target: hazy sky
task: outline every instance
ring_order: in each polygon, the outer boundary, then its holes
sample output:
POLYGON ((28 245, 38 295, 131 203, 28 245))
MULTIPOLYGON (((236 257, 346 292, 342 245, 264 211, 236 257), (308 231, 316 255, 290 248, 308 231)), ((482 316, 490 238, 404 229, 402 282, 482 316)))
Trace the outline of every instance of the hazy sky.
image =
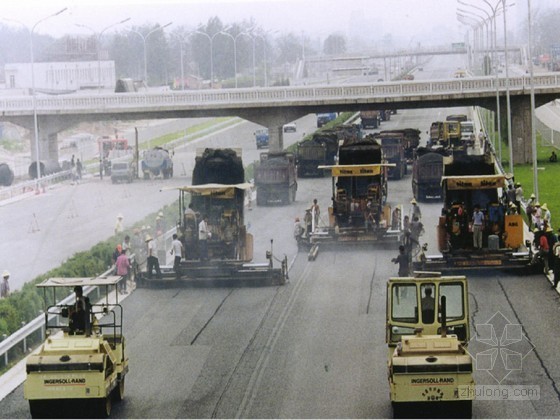
MULTIPOLYGON (((380 39, 383 34, 390 33, 401 41, 415 45, 430 38, 434 42, 444 43, 461 41, 467 29, 456 20, 457 7, 466 8, 453 0, 153 0, 2 0, 0 19, 16 19, 31 28, 40 20, 66 7, 66 11, 37 25, 36 32, 59 36, 69 33, 92 33, 86 29, 77 29, 76 24, 86 25, 98 32, 112 24, 129 17, 130 21, 116 28, 124 29, 128 25, 139 26, 148 23, 158 23, 162 25, 173 22, 169 29, 182 25, 192 28, 206 22, 210 17, 217 16, 226 24, 252 18, 264 29, 281 33, 292 32, 324 37, 334 32, 341 32, 350 37, 359 34, 368 34, 370 38, 380 39)), ((523 17, 522 7, 526 7, 527 0, 516 0, 511 10, 512 22, 523 17)), ((534 9, 557 4, 560 0, 531 0, 534 9)), ((481 7, 485 7, 483 0, 461 0, 481 7)))
POLYGON ((402 37, 418 38, 424 33, 430 33, 436 26, 450 24, 456 27, 456 0, 244 0, 94 0, 3 0, 0 10, 0 18, 17 19, 30 27, 41 19, 67 7, 67 11, 38 25, 34 31, 58 36, 70 32, 78 33, 86 31, 76 28, 75 24, 85 24, 97 31, 128 17, 132 19, 124 25, 141 25, 147 23, 166 23, 172 21, 174 26, 185 25, 193 28, 217 15, 225 24, 253 17, 260 26, 268 30, 283 32, 302 32, 322 36, 338 31, 346 34, 350 31, 381 35, 389 32, 402 37))

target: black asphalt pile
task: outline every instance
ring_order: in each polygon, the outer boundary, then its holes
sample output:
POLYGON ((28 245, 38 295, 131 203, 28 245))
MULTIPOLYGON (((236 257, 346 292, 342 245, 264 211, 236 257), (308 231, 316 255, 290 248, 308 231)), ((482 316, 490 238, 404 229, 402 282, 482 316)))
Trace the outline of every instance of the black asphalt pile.
POLYGON ((210 183, 229 184, 234 184, 243 183, 245 179, 244 169, 241 157, 237 156, 235 150, 231 149, 214 149, 206 148, 202 156, 196 156, 195 165, 193 172, 193 185, 198 185, 210 183))

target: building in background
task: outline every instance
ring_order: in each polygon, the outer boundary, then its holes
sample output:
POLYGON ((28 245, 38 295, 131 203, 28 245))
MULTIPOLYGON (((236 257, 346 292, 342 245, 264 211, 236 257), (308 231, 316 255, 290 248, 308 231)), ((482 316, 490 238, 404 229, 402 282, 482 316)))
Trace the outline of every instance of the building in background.
MULTIPOLYGON (((105 61, 42 62, 34 63, 35 79, 35 88, 38 93, 56 94, 69 93, 87 89, 109 89, 114 90, 116 82, 115 69, 115 63, 111 60, 105 61)), ((32 85, 31 68, 31 63, 7 63, 4 68, 6 89, 22 89, 31 92, 32 85)))

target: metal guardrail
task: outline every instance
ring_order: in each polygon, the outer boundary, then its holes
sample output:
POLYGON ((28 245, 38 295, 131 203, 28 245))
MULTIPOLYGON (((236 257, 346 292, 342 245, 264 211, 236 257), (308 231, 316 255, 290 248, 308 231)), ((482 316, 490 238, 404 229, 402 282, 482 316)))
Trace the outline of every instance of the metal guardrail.
MULTIPOLYGON (((258 106, 322 100, 335 100, 346 101, 416 95, 421 95, 427 98, 444 94, 486 93, 495 96, 497 86, 499 91, 505 92, 508 83, 511 94, 528 93, 532 80, 527 76, 497 78, 492 76, 459 79, 451 79, 416 81, 396 81, 365 84, 331 85, 259 88, 134 93, 110 94, 92 94, 60 95, 56 97, 36 97, 36 110, 40 115, 89 113, 158 110, 208 107, 234 108, 241 106, 258 106)), ((0 97, 0 107, 3 111, 3 117, 22 115, 32 115, 33 106, 31 96, 0 97)), ((560 73, 545 73, 533 77, 533 85, 535 89, 557 89, 560 93, 560 73)))
MULTIPOLYGON (((27 337, 35 333, 40 329, 42 330, 45 325, 45 315, 43 313, 15 332, 2 341, 0 343, 0 356, 3 356, 6 367, 9 363, 9 352, 15 347, 19 345, 23 345, 23 353, 28 354, 27 337)), ((71 294, 57 303, 62 304, 69 304, 73 302, 76 297, 72 294, 71 294)), ((91 294, 97 287, 90 287, 83 290, 86 297, 91 294)), ((101 277, 111 275, 115 269, 114 265, 101 275, 101 277)), ((42 331, 42 339, 44 339, 44 331, 42 331)), ((134 259, 134 253, 130 258, 134 259)), ((50 318, 57 316, 58 315, 54 315, 50 318)))
POLYGON ((0 189, 0 201, 12 198, 28 192, 38 192, 37 189, 41 190, 54 183, 71 178, 71 170, 65 170, 47 176, 41 177, 38 181, 37 179, 16 183, 18 184, 8 187, 4 187, 0 189))

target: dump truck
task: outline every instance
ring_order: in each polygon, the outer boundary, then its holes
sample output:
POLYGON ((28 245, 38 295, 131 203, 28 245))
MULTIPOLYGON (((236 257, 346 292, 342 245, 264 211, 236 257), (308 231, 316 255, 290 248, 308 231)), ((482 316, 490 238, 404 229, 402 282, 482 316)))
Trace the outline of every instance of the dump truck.
POLYGON ((330 130, 323 132, 315 132, 312 137, 301 142, 297 146, 296 156, 297 168, 297 173, 299 177, 312 176, 310 177, 324 176, 324 170, 318 167, 322 165, 329 165, 334 163, 338 149, 338 135, 334 130, 330 130))
POLYGON ((110 175, 112 183, 124 182, 131 183, 136 176, 137 168, 137 162, 131 154, 129 156, 112 160, 111 163, 111 175, 110 175))
POLYGON ((387 169, 395 166, 384 162, 382 148, 372 136, 367 136, 362 139, 345 141, 339 148, 339 162, 335 165, 327 165, 322 168, 331 170, 332 180, 332 193, 333 201, 328 210, 328 226, 314 226, 308 237, 309 253, 308 257, 311 261, 316 257, 319 247, 333 245, 358 245, 391 244, 396 246, 400 240, 402 221, 400 217, 402 211, 391 212, 391 206, 387 204, 387 169))
POLYGON ((388 279, 386 291, 386 342, 388 346, 387 370, 393 414, 393 418, 412 418, 420 416, 428 418, 470 418, 472 414, 472 404, 475 394, 475 382, 473 376, 473 361, 467 349, 470 338, 470 322, 468 287, 467 279, 463 276, 441 276, 438 272, 415 273, 415 277, 397 277, 388 279))
POLYGON ((405 147, 405 157, 408 163, 412 163, 414 158, 414 154, 420 142, 420 130, 413 128, 406 128, 399 130, 395 131, 402 131, 404 135, 405 147))
POLYGON ((192 177, 192 185, 164 188, 179 192, 179 210, 180 218, 177 224, 177 233, 184 246, 185 253, 176 272, 171 266, 161 265, 162 277, 158 278, 142 270, 136 283, 142 286, 150 287, 155 286, 201 284, 230 286, 235 285, 251 286, 278 285, 284 284, 287 277, 287 258, 280 259, 274 256, 271 242, 271 250, 263 250, 268 261, 264 263, 253 263, 253 235, 247 231, 245 220, 245 194, 253 188, 252 184, 245 182, 240 149, 198 149, 192 177), (199 236, 199 223, 207 216, 207 227, 210 234, 207 241, 205 256, 199 236), (274 267, 274 260, 280 261, 280 267, 274 267))
POLYGON ((267 128, 263 128, 265 129, 260 129, 255 131, 254 133, 256 144, 257 149, 266 148, 270 147, 269 146, 269 132, 267 128))
POLYGON ((317 127, 320 128, 324 125, 331 121, 335 120, 337 117, 337 113, 333 112, 331 113, 323 113, 317 114, 317 127))
POLYGON ((360 117, 361 123, 361 127, 364 129, 369 128, 373 128, 375 129, 379 127, 380 123, 380 116, 379 111, 374 110, 372 111, 361 111, 359 115, 360 117))
POLYGON ((168 150, 161 147, 155 147, 155 148, 145 151, 141 163, 141 167, 144 179, 150 179, 161 175, 164 180, 173 177, 173 163, 170 152, 168 150))
POLYGON ((269 205, 285 205, 295 201, 297 189, 297 174, 296 170, 295 157, 292 153, 286 152, 265 152, 260 154, 260 160, 255 167, 256 202, 258 206, 269 205))
POLYGON ((441 148, 433 148, 419 147, 416 151, 412 172, 412 188, 413 194, 416 200, 425 202, 432 201, 441 201, 443 197, 443 193, 441 184, 441 180, 443 175, 444 157, 450 155, 448 150, 441 148))
POLYGON ((112 136, 102 136, 97 139, 99 154, 99 159, 102 164, 105 175, 110 176, 111 174, 111 163, 113 159, 118 159, 127 156, 132 156, 133 151, 127 139, 118 135, 112 136))
POLYGON ((45 333, 46 339, 39 349, 31 354, 26 361, 26 380, 24 384, 24 397, 28 400, 32 418, 51 418, 64 417, 75 418, 78 412, 90 417, 108 417, 111 413, 113 400, 120 401, 124 398, 125 378, 129 370, 129 360, 125 352, 125 339, 122 333, 123 327, 123 308, 118 302, 119 294, 117 284, 124 279, 120 276, 106 276, 94 278, 50 278, 36 285, 44 291, 44 302, 50 302, 45 311, 45 333), (105 297, 100 303, 92 303, 82 294, 93 288, 98 288, 105 297), (73 290, 77 293, 75 297, 67 294, 73 290), (57 300, 66 296, 64 300, 57 300))
POLYGON ((388 167, 388 179, 402 179, 407 172, 407 162, 405 156, 405 141, 404 132, 400 131, 381 131, 373 136, 378 140, 382 147, 384 156, 386 161, 395 165, 394 167, 388 167))
POLYGON ((444 170, 442 180, 442 189, 444 206, 437 227, 438 248, 441 255, 428 255, 413 263, 416 270, 447 272, 463 272, 467 270, 481 272, 494 269, 526 270, 532 258, 531 248, 524 240, 522 215, 510 213, 503 199, 503 192, 510 180, 508 176, 497 172, 493 156, 489 154, 480 155, 454 154, 452 158, 444 160, 444 170), (484 212, 484 221, 482 233, 482 249, 478 250, 473 248, 472 216, 476 205, 484 212))

